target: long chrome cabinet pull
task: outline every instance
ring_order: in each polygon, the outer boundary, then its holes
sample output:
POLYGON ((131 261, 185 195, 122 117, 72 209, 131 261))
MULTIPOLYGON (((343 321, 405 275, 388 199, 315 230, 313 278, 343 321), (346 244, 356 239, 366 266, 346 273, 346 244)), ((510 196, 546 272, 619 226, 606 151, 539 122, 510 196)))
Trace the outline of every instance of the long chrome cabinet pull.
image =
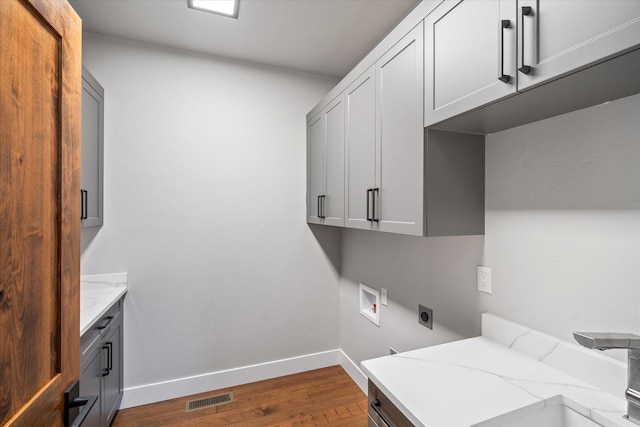
POLYGON ((374 222, 378 222, 381 220, 376 216, 377 210, 377 205, 376 201, 379 197, 379 188, 374 188, 373 191, 373 196, 372 201, 373 199, 372 210, 372 221, 374 222))
POLYGON ((530 74, 532 70, 532 66, 525 65, 524 51, 525 43, 525 29, 524 25, 525 17, 531 15, 533 11, 530 6, 522 6, 521 37, 521 55, 522 65, 518 70, 524 74, 530 74))
POLYGON ((501 20, 501 52, 500 69, 500 73, 499 80, 505 83, 509 83, 512 77, 504 73, 504 33, 505 29, 511 28, 510 20, 501 20))
POLYGON ((373 400, 370 404, 371 407, 374 411, 382 420, 387 426, 392 427, 393 427, 393 425, 380 409, 381 404, 380 403, 377 399, 373 400))
POLYGON ((317 197, 317 216, 320 220, 321 216, 321 203, 320 201, 321 197, 319 194, 317 197))
POLYGON ((373 190, 374 189, 367 189, 367 193, 366 210, 366 220, 369 221, 373 221, 372 217, 371 216, 370 203, 371 205, 371 197, 373 190))

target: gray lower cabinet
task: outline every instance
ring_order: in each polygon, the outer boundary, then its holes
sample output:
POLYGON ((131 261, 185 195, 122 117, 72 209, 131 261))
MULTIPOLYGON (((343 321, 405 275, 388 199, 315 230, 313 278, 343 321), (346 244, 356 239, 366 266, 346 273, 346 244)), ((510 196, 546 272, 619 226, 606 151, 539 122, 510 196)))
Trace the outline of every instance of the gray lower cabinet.
MULTIPOLYGON (((102 358, 102 352, 100 347, 94 347, 92 352, 87 354, 81 365, 80 396, 100 396, 102 388, 102 380, 101 375, 104 364, 102 358)), ((82 426, 93 427, 98 427, 102 426, 101 416, 102 418, 101 401, 99 399, 89 413, 82 426)))
POLYGON ((82 76, 82 148, 80 207, 81 211, 81 227, 94 227, 103 225, 103 163, 104 141, 104 91, 102 87, 87 69, 83 67, 82 76))
POLYGON ((369 379, 368 386, 368 427, 413 427, 413 425, 406 417, 369 379))
POLYGON ((112 327, 111 331, 106 334, 104 343, 107 348, 108 354, 108 374, 103 377, 103 391, 102 395, 103 405, 103 417, 105 421, 105 425, 109 425, 115 416, 123 396, 123 381, 122 358, 122 316, 112 327))
POLYGON ((123 317, 122 304, 123 300, 119 299, 94 326, 81 337, 81 362, 80 395, 85 396, 98 395, 98 400, 84 422, 82 427, 108 427, 112 422, 123 396, 123 381, 122 358, 123 342, 122 325, 123 317))

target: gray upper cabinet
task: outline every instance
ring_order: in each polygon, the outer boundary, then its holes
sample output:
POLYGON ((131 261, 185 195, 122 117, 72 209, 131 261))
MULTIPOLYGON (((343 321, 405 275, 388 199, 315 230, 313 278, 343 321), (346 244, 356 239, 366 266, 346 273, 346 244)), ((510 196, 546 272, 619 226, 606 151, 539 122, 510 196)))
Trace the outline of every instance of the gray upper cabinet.
POLYGON ((424 0, 308 114, 308 222, 341 225, 346 227, 421 236, 480 234, 484 232, 484 135, 565 113, 640 92, 640 0, 585 1, 581 0, 424 0), (344 208, 333 204, 332 188, 338 189, 344 178, 344 208), (344 175, 340 171, 339 150, 331 151, 331 140, 340 146, 340 136, 344 136, 344 175))
POLYGON ((388 51, 370 68, 346 89, 346 189, 345 193, 346 227, 390 232, 420 236, 424 234, 424 207, 423 170, 424 151, 422 118, 423 104, 423 26, 422 22, 388 51))
POLYGON ((516 58, 516 9, 515 0, 447 0, 425 19, 425 92, 424 125, 429 125, 516 93, 516 78, 515 74, 516 58))
POLYGON ((366 72, 352 83, 346 91, 346 106, 345 193, 345 226, 350 228, 373 229, 374 223, 371 219, 371 214, 372 191, 376 184, 376 100, 375 67, 371 66, 366 72))
POLYGON ((377 61, 376 66, 376 186, 372 194, 373 204, 372 208, 373 220, 381 231, 420 236, 424 235, 424 141, 423 137, 424 49, 423 23, 421 22, 377 61))
POLYGON ((321 112, 310 120, 308 126, 308 143, 307 212, 307 222, 312 223, 339 226, 344 226, 344 150, 345 128, 345 109, 342 95, 340 95, 321 112))
MULTIPOLYGON (((480 234, 484 233, 484 137, 443 131, 426 132, 424 128, 424 97, 425 91, 424 56, 425 50, 424 17, 416 22, 416 15, 411 15, 381 43, 385 50, 375 48, 376 55, 357 66, 356 71, 307 115, 308 171, 308 222, 326 223, 330 197, 323 197, 329 186, 327 174, 336 174, 336 184, 342 175, 337 168, 327 167, 326 141, 338 140, 340 111, 344 111, 344 227, 417 236, 480 234), (331 114, 335 109, 336 113, 333 127, 331 114)), ((430 13, 437 4, 424 2, 415 10, 430 13)))
POLYGON ((523 90, 619 54, 636 47, 640 41, 640 1, 633 0, 584 1, 576 0, 520 0, 517 7, 521 53, 518 60, 518 89, 523 90))
POLYGON ((104 91, 102 87, 87 69, 83 67, 82 78, 82 151, 80 204, 81 214, 81 227, 88 227, 103 226, 103 167, 104 133, 104 91))
POLYGON ((324 152, 326 137, 326 130, 324 124, 324 114, 321 112, 310 120, 307 126, 307 222, 310 223, 320 224, 322 215, 320 211, 321 202, 320 199, 324 191, 324 163, 325 161, 324 152))
POLYGON ((328 106, 325 113, 326 132, 325 173, 325 191, 322 203, 323 222, 328 225, 340 226, 344 226, 344 150, 345 128, 345 110, 342 94, 328 106))
MULTIPOLYGON (((585 99, 584 92, 594 85, 601 87, 604 79, 624 78, 620 76, 603 75, 592 72, 553 88, 525 98, 520 95, 499 107, 484 110, 467 121, 456 121, 442 126, 443 121, 572 74, 638 48, 640 41, 640 1, 618 0, 605 1, 539 0, 446 0, 425 19, 425 126, 436 125, 440 128, 455 129, 468 132, 472 131, 491 132, 602 102, 596 95, 590 105, 585 99), (558 96, 552 104, 543 102, 550 95, 558 96)), ((630 89, 605 89, 615 97, 627 90, 627 95, 636 91, 632 83, 630 89)))

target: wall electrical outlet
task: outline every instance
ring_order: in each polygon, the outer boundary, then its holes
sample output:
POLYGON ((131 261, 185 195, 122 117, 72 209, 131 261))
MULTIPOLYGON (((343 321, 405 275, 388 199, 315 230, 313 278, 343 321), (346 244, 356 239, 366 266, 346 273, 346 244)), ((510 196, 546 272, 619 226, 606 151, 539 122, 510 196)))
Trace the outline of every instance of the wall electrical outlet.
POLYGON ((433 310, 420 304, 419 303, 419 307, 418 314, 419 314, 418 319, 419 323, 426 327, 430 329, 433 329, 433 310))
POLYGON ((482 266, 477 266, 477 281, 478 291, 484 292, 492 295, 491 274, 491 268, 482 266))
POLYGON ((387 306, 388 306, 388 298, 387 289, 383 288, 381 290, 380 301, 382 305, 387 306))

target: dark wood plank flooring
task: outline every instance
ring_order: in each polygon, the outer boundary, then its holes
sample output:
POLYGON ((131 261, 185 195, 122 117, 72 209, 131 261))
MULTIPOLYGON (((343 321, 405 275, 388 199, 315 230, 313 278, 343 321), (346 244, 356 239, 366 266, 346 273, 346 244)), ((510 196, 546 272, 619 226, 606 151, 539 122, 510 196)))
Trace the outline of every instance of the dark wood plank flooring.
POLYGON ((233 426, 262 427, 266 426, 281 427, 306 426, 361 427, 367 426, 367 397, 339 365, 330 367, 200 394, 127 409, 118 412, 112 425, 114 427, 171 426, 233 426), (186 412, 186 403, 190 400, 207 397, 233 391, 234 402, 215 407, 186 412))

